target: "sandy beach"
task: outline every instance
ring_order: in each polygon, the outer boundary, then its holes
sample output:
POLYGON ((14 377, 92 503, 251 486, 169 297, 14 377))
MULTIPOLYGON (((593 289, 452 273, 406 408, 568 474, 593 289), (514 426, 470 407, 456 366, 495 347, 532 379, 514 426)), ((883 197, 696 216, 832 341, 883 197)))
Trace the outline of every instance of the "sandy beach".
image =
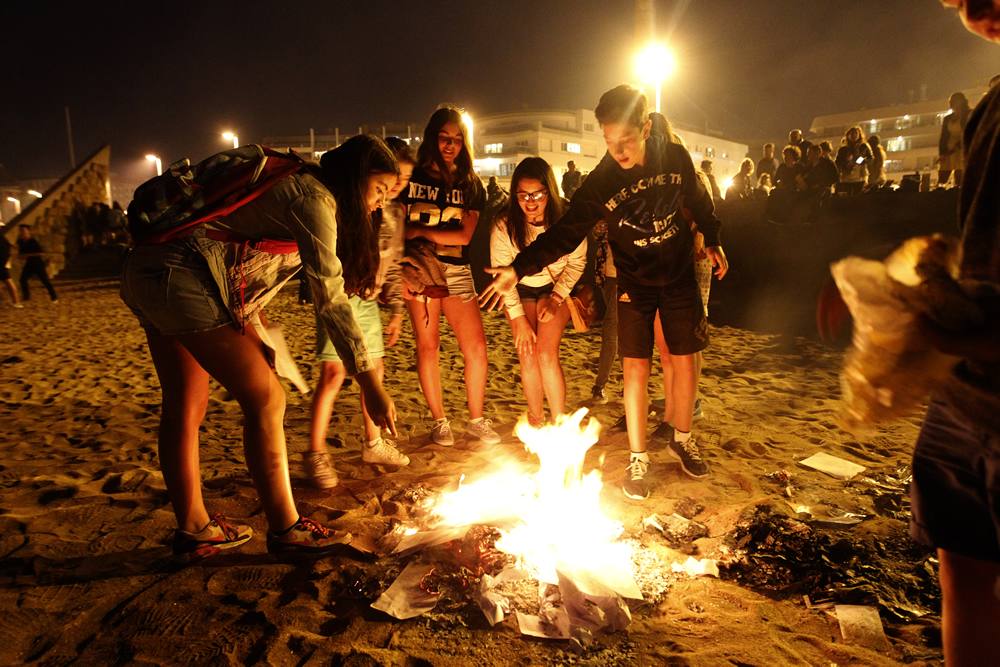
MULTIPOLYGON (((22 310, 0 307, 0 489, 0 663, 90 664, 463 665, 880 665, 940 663, 939 619, 933 606, 933 574, 900 576, 928 589, 919 618, 882 611, 889 643, 879 651, 843 639, 831 606, 813 598, 808 609, 799 586, 765 586, 744 567, 717 578, 670 576, 664 596, 635 607, 628 630, 598 636, 590 646, 523 638, 509 622, 492 628, 469 610, 448 609, 400 622, 368 607, 400 569, 388 559, 351 553, 307 563, 279 563, 266 554, 264 520, 243 461, 239 407, 214 383, 202 436, 202 468, 208 509, 249 523, 258 534, 245 548, 189 567, 173 566, 168 545, 175 524, 155 455, 159 388, 141 330, 110 284, 83 289, 63 288, 57 305, 36 297, 22 310)), ((721 560, 733 555, 734 530, 761 505, 788 520, 856 513, 866 518, 853 526, 806 524, 831 545, 862 542, 895 545, 906 542, 905 505, 888 489, 908 463, 921 416, 894 423, 871 436, 857 437, 839 429, 835 421, 841 352, 810 341, 715 327, 701 385, 705 415, 694 426, 713 472, 707 480, 690 480, 661 448, 652 450, 653 496, 644 503, 627 501, 618 488, 628 459, 625 433, 605 435, 587 456, 587 468, 603 465, 605 507, 625 525, 626 535, 665 562, 687 558, 641 527, 644 516, 672 514, 681 503, 701 505, 695 517, 709 531, 686 550, 721 560), (798 466, 796 462, 820 450, 868 468, 849 482, 798 466)), ((417 382, 410 326, 387 358, 387 387, 399 410, 400 446, 413 462, 399 471, 380 471, 361 462, 361 423, 356 386, 344 391, 335 409, 329 442, 342 484, 328 493, 306 487, 299 463, 308 438, 309 400, 289 386, 286 425, 296 497, 302 512, 373 542, 389 528, 398 494, 419 484, 433 490, 454 486, 461 474, 486 468, 501 455, 530 460, 510 431, 524 407, 509 327, 501 315, 484 315, 490 358, 487 409, 506 441, 495 450, 462 444, 447 449, 427 443, 430 418, 417 382)), ((313 311, 296 303, 294 290, 285 290, 269 308, 270 321, 280 324, 304 373, 315 379, 313 311)), ((562 356, 571 406, 589 397, 600 344, 599 331, 565 335, 562 356)), ((447 409, 459 433, 466 417, 461 358, 451 331, 442 325, 442 367, 447 409)), ((611 401, 593 408, 594 416, 609 426, 621 413, 619 372, 610 388, 611 401)), ((655 379, 649 394, 663 395, 655 379)))

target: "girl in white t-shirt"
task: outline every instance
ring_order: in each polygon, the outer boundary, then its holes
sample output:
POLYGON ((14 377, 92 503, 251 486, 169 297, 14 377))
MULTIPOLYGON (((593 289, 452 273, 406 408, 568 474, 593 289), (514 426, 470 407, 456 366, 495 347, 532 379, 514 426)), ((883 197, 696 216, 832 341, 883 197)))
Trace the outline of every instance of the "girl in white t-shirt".
MULTIPOLYGON (((528 417, 533 426, 544 423, 543 396, 553 417, 565 412, 565 383, 559 359, 559 347, 563 331, 570 316, 566 300, 585 270, 587 243, 585 239, 573 252, 560 258, 537 273, 522 277, 515 288, 504 294, 504 304, 511 326, 520 362, 522 385, 528 405, 528 417)), ((529 245, 563 214, 564 201, 559 197, 554 175, 548 163, 541 158, 529 157, 519 163, 512 176, 510 205, 506 213, 500 215, 491 234, 491 265, 508 266, 520 251, 529 245)))

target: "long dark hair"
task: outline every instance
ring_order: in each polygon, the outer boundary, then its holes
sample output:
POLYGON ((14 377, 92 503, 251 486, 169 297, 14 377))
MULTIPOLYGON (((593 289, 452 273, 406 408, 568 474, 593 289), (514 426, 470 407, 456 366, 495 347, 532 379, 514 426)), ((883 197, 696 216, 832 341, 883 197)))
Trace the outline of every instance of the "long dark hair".
POLYGON ((369 178, 376 174, 398 174, 398 166, 395 157, 382 140, 372 135, 356 135, 336 148, 323 154, 320 163, 324 183, 331 191, 336 201, 337 237, 336 253, 342 264, 346 293, 368 298, 374 293, 376 276, 379 264, 379 238, 377 226, 367 205, 366 196, 369 178))
POLYGON ((437 109, 431 116, 425 129, 423 139, 417 151, 417 165, 425 170, 435 167, 445 182, 451 186, 463 188, 471 184, 474 177, 472 148, 469 142, 469 131, 463 119, 461 109, 447 106, 437 109), (455 123, 459 127, 463 142, 462 148, 455 160, 456 172, 452 174, 440 153, 438 139, 439 133, 447 123, 455 123))
POLYGON ((520 252, 527 246, 527 222, 517 197, 517 193, 520 180, 525 179, 534 179, 540 181, 548 191, 548 196, 544 214, 544 227, 548 228, 562 216, 564 209, 564 204, 557 187, 555 177, 550 165, 543 159, 539 157, 529 157, 522 160, 515 169, 511 179, 510 200, 506 214, 508 236, 520 252))

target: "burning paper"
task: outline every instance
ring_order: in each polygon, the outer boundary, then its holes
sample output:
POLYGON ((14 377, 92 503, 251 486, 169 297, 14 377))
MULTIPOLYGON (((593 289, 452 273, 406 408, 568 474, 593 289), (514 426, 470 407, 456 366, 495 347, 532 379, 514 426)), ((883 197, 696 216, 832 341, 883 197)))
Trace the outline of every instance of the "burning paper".
POLYGON ((560 417, 555 424, 536 429, 522 419, 514 430, 527 449, 539 458, 539 469, 533 473, 516 464, 509 464, 490 474, 443 495, 433 509, 441 528, 485 524, 497 526, 501 532, 496 548, 517 558, 540 582, 558 584, 557 572, 562 572, 573 579, 587 594, 602 595, 610 591, 627 598, 642 599, 632 574, 630 546, 619 541, 623 531, 622 523, 607 516, 600 505, 601 476, 598 470, 582 473, 586 451, 597 442, 600 426, 596 420, 589 420, 585 427, 581 424, 588 411, 581 409, 572 416, 560 417))
MULTIPOLYGON (((522 418, 515 431, 529 452, 539 457, 537 470, 516 462, 506 463, 479 478, 463 482, 457 489, 442 494, 430 508, 431 524, 421 532, 406 527, 397 552, 438 543, 475 525, 493 525, 500 533, 494 549, 515 558, 518 567, 545 587, 564 591, 572 600, 558 599, 537 616, 516 614, 522 632, 536 636, 555 637, 569 636, 571 618, 593 627, 624 627, 630 617, 623 599, 643 599, 633 573, 632 545, 621 541, 623 525, 607 515, 599 503, 602 484, 600 471, 583 472, 585 453, 597 442, 600 426, 596 419, 583 424, 587 409, 582 409, 571 416, 560 416, 554 424, 535 429, 522 418)), ((511 609, 492 588, 503 577, 503 572, 494 579, 484 575, 475 599, 491 624, 501 621, 511 609)))

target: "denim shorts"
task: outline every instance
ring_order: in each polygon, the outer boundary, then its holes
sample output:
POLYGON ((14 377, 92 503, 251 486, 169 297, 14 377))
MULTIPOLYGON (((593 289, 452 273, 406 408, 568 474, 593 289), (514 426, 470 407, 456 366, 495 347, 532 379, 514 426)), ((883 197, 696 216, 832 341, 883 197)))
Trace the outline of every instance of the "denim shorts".
POLYGON ((913 478, 910 490, 912 509, 910 532, 915 541, 979 560, 1000 563, 1000 437, 976 426, 944 400, 933 399, 929 408, 915 448, 912 468, 913 478))
POLYGON ((167 335, 178 335, 203 332, 234 323, 205 259, 190 239, 181 239, 162 244, 140 245, 131 251, 125 261, 122 272, 121 298, 139 320, 143 328, 167 335))
POLYGON ((464 302, 470 301, 478 297, 475 287, 471 266, 467 264, 454 264, 443 262, 442 263, 450 297, 459 297, 464 302))
MULTIPOLYGON (((355 319, 361 330, 369 358, 383 358, 385 354, 383 338, 383 329, 377 300, 365 300, 358 296, 351 296, 349 300, 355 319)), ((343 363, 321 322, 317 321, 316 338, 316 358, 321 361, 343 363)))
POLYGON ((522 302, 529 301, 537 301, 543 298, 549 297, 552 293, 555 285, 551 283, 537 287, 529 286, 518 283, 516 289, 519 297, 522 302))

